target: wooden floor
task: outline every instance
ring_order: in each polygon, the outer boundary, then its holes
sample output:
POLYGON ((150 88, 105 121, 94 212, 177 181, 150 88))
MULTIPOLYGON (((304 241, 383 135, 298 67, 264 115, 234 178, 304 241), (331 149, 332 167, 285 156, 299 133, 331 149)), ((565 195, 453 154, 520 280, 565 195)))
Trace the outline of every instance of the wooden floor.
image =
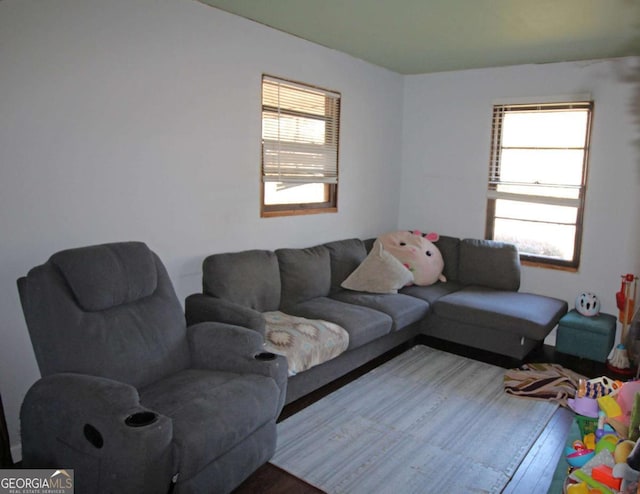
MULTIPOLYGON (((563 408, 559 408, 522 462, 503 492, 512 494, 527 493, 546 493, 550 486, 557 463, 564 447, 573 418, 573 413, 563 408)), ((417 340, 411 344, 404 345, 390 352, 326 386, 286 406, 278 420, 283 420, 339 388, 356 379, 370 370, 403 352, 414 344, 421 344, 506 368, 514 368, 520 366, 523 362, 507 357, 442 341, 420 335, 417 340)), ((235 494, 318 494, 324 492, 269 463, 258 470, 233 492, 235 494)), ((611 373, 604 364, 559 353, 555 351, 554 347, 543 345, 527 356, 526 362, 547 362, 556 363, 588 377, 598 377, 604 375, 620 379, 629 379, 611 373)), ((396 494, 402 494, 401 485, 396 494)))

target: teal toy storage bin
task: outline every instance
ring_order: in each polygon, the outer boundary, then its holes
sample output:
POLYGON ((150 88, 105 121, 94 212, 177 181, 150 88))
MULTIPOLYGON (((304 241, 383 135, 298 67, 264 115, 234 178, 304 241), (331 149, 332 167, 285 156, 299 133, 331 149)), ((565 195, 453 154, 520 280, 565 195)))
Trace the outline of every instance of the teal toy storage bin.
POLYGON ((573 309, 559 320, 556 343, 556 351, 605 363, 614 344, 616 331, 616 317, 610 314, 602 313, 591 317, 583 316, 573 309))

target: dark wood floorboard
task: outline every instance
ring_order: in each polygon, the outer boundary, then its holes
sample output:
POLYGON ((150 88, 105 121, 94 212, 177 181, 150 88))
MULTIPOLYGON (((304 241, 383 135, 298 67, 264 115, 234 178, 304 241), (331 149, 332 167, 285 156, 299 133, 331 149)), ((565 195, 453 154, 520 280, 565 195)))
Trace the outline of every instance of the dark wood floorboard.
POLYGON ((235 494, 323 494, 324 492, 270 463, 267 463, 261 467, 233 492, 235 494))
POLYGON ((572 412, 564 408, 559 408, 549 422, 520 465, 509 483, 502 492, 506 494, 537 493, 544 493, 548 492, 556 467, 564 449, 566 441, 574 416, 572 412))
MULTIPOLYGON (((546 493, 551 483, 556 466, 564 448, 573 418, 573 413, 561 407, 554 415, 518 468, 511 480, 503 492, 508 494, 535 493, 546 493)), ((502 367, 506 369, 518 367, 524 362, 512 358, 447 342, 424 336, 419 336, 416 341, 393 350, 330 384, 286 406, 278 421, 283 420, 401 353, 417 343, 502 367)), ((322 491, 281 469, 269 463, 259 469, 234 491, 234 494, 321 494, 322 491)), ((542 345, 527 356, 525 362, 556 363, 591 378, 604 375, 621 380, 628 380, 629 376, 622 376, 611 373, 605 364, 556 352, 554 347, 542 345)), ((402 494, 401 485, 396 494, 402 494)))

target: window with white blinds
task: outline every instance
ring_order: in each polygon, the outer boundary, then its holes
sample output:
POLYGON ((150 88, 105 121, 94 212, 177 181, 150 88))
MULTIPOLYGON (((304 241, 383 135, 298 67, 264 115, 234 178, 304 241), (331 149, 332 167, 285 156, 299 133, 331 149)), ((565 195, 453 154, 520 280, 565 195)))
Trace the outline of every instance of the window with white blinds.
POLYGON ((486 234, 487 238, 514 243, 518 246, 522 260, 577 269, 579 264, 591 120, 593 102, 580 102, 516 105, 494 105, 493 115, 489 172, 486 234))
POLYGON ((337 197, 340 94, 336 92, 264 75, 262 81, 262 151, 263 213, 294 214, 302 212, 324 212, 321 210, 335 210, 337 197))

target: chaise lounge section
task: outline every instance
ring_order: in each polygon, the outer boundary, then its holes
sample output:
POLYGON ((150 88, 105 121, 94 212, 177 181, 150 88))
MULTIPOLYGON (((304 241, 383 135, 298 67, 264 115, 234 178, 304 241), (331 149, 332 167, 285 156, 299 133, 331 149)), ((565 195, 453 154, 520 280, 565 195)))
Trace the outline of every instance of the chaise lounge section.
POLYGON ((568 309, 567 302, 555 298, 529 293, 519 292, 521 271, 517 248, 511 244, 485 240, 469 239, 462 240, 451 237, 442 237, 437 244, 445 260, 445 274, 448 281, 426 287, 414 286, 403 288, 400 292, 429 301, 431 308, 429 315, 423 322, 422 334, 508 356, 521 360, 545 339, 568 309))
POLYGON ((265 335, 265 312, 276 311, 305 318, 326 320, 339 325, 349 334, 347 350, 338 356, 289 377, 287 389, 286 404, 291 402, 343 375, 418 335, 423 334, 521 359, 545 338, 567 311, 567 302, 546 296, 520 292, 520 264, 517 250, 514 245, 491 241, 441 236, 437 244, 445 263, 444 271, 447 281, 427 286, 407 286, 395 293, 373 293, 348 290, 340 285, 367 257, 375 239, 344 239, 306 248, 285 248, 274 251, 258 250, 210 255, 203 261, 203 293, 190 295, 186 301, 186 316, 189 324, 207 321, 219 321, 247 327, 265 335))

